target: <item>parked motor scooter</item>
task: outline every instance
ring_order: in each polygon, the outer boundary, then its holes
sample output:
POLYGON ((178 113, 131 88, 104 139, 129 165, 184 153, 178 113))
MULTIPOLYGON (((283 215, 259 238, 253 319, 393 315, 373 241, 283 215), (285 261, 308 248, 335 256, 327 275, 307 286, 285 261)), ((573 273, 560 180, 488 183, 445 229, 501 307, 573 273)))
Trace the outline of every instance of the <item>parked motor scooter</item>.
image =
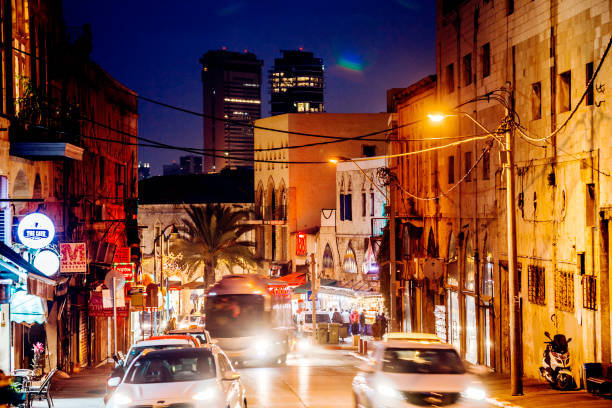
POLYGON ((545 331, 545 335, 550 341, 545 342, 546 348, 543 354, 543 366, 539 368, 541 374, 552 386, 562 390, 567 390, 574 386, 574 382, 570 365, 570 355, 568 349, 568 344, 572 339, 568 339, 562 334, 557 334, 551 339, 550 334, 545 331))

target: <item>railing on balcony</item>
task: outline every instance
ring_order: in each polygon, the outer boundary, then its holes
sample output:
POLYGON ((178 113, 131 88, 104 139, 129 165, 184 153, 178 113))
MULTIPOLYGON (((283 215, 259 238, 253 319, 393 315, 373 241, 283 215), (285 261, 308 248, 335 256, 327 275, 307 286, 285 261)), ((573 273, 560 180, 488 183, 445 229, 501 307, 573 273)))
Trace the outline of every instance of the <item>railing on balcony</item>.
POLYGON ((388 218, 372 218, 371 221, 371 236, 374 237, 381 237, 383 234, 383 230, 386 226, 388 222, 388 218))
POLYGON ((260 220, 269 221, 285 221, 287 218, 287 212, 286 205, 282 205, 278 206, 255 206, 255 211, 256 219, 260 220))

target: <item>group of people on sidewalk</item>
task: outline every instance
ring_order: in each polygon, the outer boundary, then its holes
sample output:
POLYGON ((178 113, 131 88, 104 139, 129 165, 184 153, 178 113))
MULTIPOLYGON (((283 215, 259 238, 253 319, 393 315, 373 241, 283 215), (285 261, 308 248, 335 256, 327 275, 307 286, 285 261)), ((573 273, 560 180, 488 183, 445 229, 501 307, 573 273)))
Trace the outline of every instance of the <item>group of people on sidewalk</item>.
POLYGON ((371 335, 376 338, 381 338, 383 334, 387 331, 388 322, 386 317, 383 313, 379 312, 376 315, 375 322, 371 325, 366 324, 366 310, 364 309, 361 313, 355 309, 350 312, 347 309, 341 312, 336 309, 335 308, 331 318, 332 323, 336 323, 348 325, 350 335, 371 335))

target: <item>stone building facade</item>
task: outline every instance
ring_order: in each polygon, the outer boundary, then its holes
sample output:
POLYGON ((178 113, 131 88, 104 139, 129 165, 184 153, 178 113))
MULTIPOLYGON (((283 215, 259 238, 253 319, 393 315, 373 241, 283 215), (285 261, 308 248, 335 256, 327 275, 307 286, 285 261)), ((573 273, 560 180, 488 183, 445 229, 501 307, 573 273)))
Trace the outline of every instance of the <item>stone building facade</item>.
MULTIPOLYGON (((611 37, 610 1, 437 1, 436 82, 420 93, 436 111, 453 112, 437 127, 426 131, 427 138, 458 138, 467 141, 438 150, 426 173, 409 170, 418 176, 401 184, 407 191, 424 198, 439 197, 415 205, 415 215, 424 218, 420 243, 424 259, 439 259, 446 275, 434 289, 434 304, 444 307, 448 338, 468 360, 489 365, 502 372, 509 371, 508 313, 509 307, 507 271, 506 178, 500 159, 500 145, 486 134, 497 130, 508 112, 515 112, 511 135, 516 168, 517 239, 519 278, 516 284, 522 335, 524 376, 538 377, 545 332, 564 334, 574 340, 570 344, 573 368, 590 361, 610 362, 609 265, 610 172, 612 166, 609 145, 605 81, 612 73, 611 65, 605 51, 611 37), (597 71, 593 88, 586 86, 597 71)), ((581 370, 575 369, 575 381, 581 382, 581 370)), ((438 145, 452 143, 453 139, 431 142, 438 145)), ((404 109, 410 111, 410 96, 404 109)), ((415 114, 420 120, 425 112, 415 114)), ((424 318, 435 320, 436 314, 424 318)))

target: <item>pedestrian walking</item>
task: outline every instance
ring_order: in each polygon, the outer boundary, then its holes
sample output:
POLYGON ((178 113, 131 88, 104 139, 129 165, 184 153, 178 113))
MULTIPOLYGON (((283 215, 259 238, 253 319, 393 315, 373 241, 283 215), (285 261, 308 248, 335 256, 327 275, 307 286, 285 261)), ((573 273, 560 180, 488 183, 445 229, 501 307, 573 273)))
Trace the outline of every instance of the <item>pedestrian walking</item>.
POLYGON ((359 328, 359 314, 357 310, 353 310, 350 316, 351 328, 351 333, 352 335, 356 335, 360 333, 359 328))
POLYGON ((366 312, 364 308, 359 316, 359 323, 362 336, 367 334, 366 321, 366 316, 365 314, 366 312))
POLYGON ((338 309, 335 309, 332 316, 332 323, 337 323, 342 324, 343 322, 342 316, 338 309))

